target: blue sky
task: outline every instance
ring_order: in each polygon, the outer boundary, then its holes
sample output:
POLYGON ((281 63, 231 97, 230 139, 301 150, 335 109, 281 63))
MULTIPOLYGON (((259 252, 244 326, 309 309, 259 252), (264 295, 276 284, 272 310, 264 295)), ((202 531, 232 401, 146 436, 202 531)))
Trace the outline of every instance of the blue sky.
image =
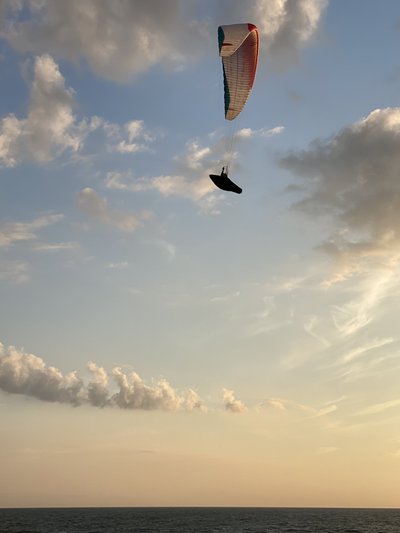
POLYGON ((12 486, 0 481, 0 505, 296 505, 399 506, 396 482, 400 473, 398 312, 400 123, 399 4, 395 1, 260 0, 256 2, 132 1, 58 3, 57 1, 0 2, 0 387, 1 431, 0 464, 14 472, 12 486), (259 26, 261 47, 257 78, 245 109, 233 124, 224 120, 222 70, 217 47, 217 26, 248 21, 259 26), (207 175, 226 163, 223 155, 233 130, 235 137, 230 177, 244 189, 240 197, 215 189, 207 175), (34 480, 38 472, 56 473, 61 485, 46 481, 37 493, 34 480), (135 487, 118 467, 124 453, 127 471, 136 471, 139 481, 135 487), (104 468, 110 474, 109 494, 96 490, 104 468), (169 490, 174 467, 182 474, 182 485, 169 490), (233 467, 242 483, 232 485, 233 467), (375 491, 364 478, 376 479, 375 491), (79 480, 83 489, 73 498, 79 480))

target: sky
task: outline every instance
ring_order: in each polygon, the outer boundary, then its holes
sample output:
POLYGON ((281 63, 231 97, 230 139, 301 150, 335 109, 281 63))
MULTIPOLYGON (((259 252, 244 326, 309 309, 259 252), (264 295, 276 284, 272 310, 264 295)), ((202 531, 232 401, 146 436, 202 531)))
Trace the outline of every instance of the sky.
POLYGON ((400 334, 398 329, 400 265, 400 7, 398 1, 248 0, 111 0, 0 0, 0 497, 0 507, 75 506, 273 506, 400 507, 400 334), (245 22, 256 24, 260 34, 260 58, 255 83, 245 109, 234 122, 224 120, 222 68, 217 46, 217 26, 245 22), (222 192, 207 177, 229 162, 230 178, 244 189, 241 195, 222 192))

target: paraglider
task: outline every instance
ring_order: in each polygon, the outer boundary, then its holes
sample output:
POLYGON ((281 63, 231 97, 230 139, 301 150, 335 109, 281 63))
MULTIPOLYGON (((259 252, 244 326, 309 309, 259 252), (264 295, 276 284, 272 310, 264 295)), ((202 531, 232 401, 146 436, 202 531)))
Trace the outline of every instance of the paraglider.
POLYGON ((229 179, 227 174, 225 171, 225 167, 223 167, 220 175, 216 175, 212 174, 209 175, 210 178, 217 187, 223 190, 233 192, 240 194, 242 193, 242 189, 237 185, 229 179))
MULTIPOLYGON (((257 67, 259 46, 259 40, 258 29, 254 24, 246 23, 240 24, 226 25, 218 27, 218 34, 219 54, 222 59, 224 87, 224 97, 225 119, 231 121, 235 119, 243 109, 250 94, 254 81, 257 67)), ((209 176, 216 186, 222 189, 240 194, 243 190, 232 182, 228 177, 228 167, 226 164, 226 173, 224 166, 220 175, 210 174, 209 176)))

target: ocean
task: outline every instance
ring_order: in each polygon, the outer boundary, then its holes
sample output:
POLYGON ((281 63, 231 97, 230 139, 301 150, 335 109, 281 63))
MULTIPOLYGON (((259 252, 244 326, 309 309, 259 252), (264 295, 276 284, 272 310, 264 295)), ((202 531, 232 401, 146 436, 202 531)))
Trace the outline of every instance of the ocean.
POLYGON ((0 533, 113 533, 121 532, 144 533, 269 533, 400 533, 400 509, 329 509, 307 508, 52 508, 50 509, 0 509, 0 533))

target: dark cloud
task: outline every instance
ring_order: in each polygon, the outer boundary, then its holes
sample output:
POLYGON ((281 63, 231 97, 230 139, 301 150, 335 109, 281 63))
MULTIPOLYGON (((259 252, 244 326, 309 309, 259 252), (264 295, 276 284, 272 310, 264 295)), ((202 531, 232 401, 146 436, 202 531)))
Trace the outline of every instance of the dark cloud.
POLYGON ((374 110, 365 118, 347 127, 328 139, 316 139, 307 150, 292 153, 281 159, 281 165, 290 170, 304 181, 307 193, 295 206, 313 216, 326 217, 330 222, 332 231, 329 237, 319 245, 321 249, 336 258, 341 272, 337 274, 339 279, 353 273, 362 271, 374 261, 385 266, 397 264, 400 254, 400 108, 388 108, 374 110))

